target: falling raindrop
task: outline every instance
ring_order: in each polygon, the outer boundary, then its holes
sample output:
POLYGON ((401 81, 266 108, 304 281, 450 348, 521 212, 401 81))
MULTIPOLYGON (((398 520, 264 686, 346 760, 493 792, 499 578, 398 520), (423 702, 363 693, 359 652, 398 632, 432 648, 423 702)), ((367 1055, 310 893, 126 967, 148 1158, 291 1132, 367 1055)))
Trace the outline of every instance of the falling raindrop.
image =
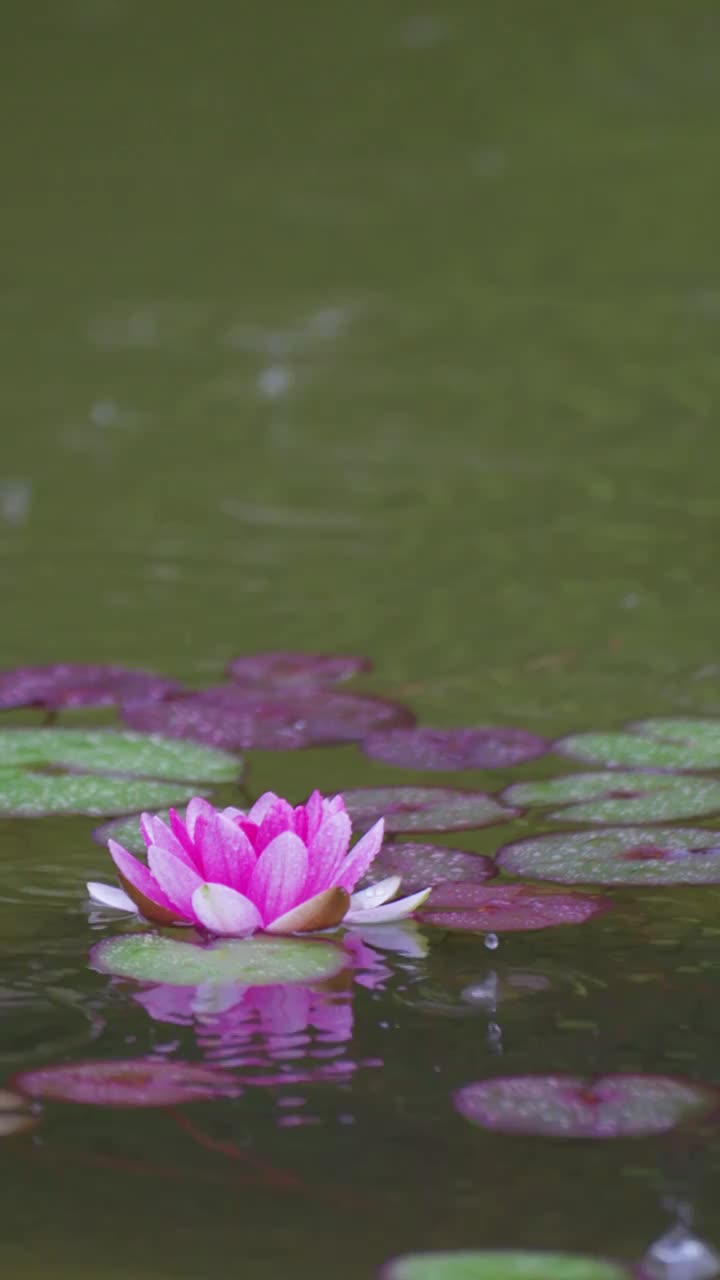
POLYGON ((683 1224, 678 1223, 650 1246, 642 1261, 640 1274, 648 1280, 711 1280, 720 1275, 720 1256, 708 1245, 689 1231, 683 1224))
POLYGON ((484 943, 485 947, 490 950, 496 950, 499 945, 499 939, 496 933, 489 933, 485 936, 484 943))

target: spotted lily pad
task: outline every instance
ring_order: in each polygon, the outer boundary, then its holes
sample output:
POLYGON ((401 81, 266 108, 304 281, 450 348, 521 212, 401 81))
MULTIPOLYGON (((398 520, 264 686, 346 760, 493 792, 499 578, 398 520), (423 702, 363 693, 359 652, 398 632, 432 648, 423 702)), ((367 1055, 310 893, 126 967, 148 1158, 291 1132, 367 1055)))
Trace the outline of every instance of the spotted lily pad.
POLYGON ((47 666, 24 666, 0 672, 0 708, 13 708, 39 706, 49 709, 58 709, 71 707, 112 705, 129 700, 157 701, 176 691, 181 687, 175 682, 149 672, 128 670, 122 667, 105 665, 54 664, 47 666))
POLYGON ((253 987, 292 983, 308 984, 325 980, 337 974, 348 965, 348 953, 330 941, 321 940, 256 937, 229 940, 203 945, 149 933, 124 935, 103 940, 91 952, 91 967, 113 976, 178 986, 192 986, 211 983, 237 983, 253 987))
POLYGON ((113 1107, 153 1107, 178 1105, 195 1101, 238 1096, 241 1091, 236 1076, 213 1066, 179 1061, 158 1061, 147 1058, 125 1059, 77 1062, 20 1073, 14 1080, 15 1087, 22 1093, 32 1098, 113 1107))
POLYGON ((549 750, 546 741, 537 735, 525 730, 506 727, 483 726, 483 727, 446 730, 424 727, 397 729, 369 735, 362 743, 362 750, 370 757, 388 764, 415 770, 457 770, 507 768, 535 758, 549 750))
POLYGON ((93 774, 113 773, 133 777, 211 782, 236 781, 241 771, 241 764, 237 757, 193 744, 182 744, 166 738, 123 731, 50 728, 32 729, 15 728, 0 730, 0 767, 33 767, 56 766, 93 774))
POLYGON ((525 807, 546 806, 557 804, 568 806, 550 814, 552 820, 608 823, 657 822, 705 816, 720 811, 720 780, 693 775, 660 773, 618 772, 613 771, 572 774, 558 778, 512 785, 502 793, 502 800, 525 807))
POLYGON ((368 879, 374 881, 382 879, 392 874, 401 875, 404 892, 447 881, 483 882, 497 876, 497 868, 493 859, 484 855, 469 853, 463 850, 426 843, 413 843, 387 843, 372 865, 368 879))
POLYGON ((311 691, 250 691, 232 684, 207 689, 196 694, 156 704, 139 703, 126 705, 121 714, 132 728, 162 733, 169 737, 195 740, 228 750, 264 749, 287 750, 316 745, 337 744, 361 739, 372 729, 413 724, 414 718, 407 708, 384 699, 346 692, 322 689, 311 691))
POLYGON ((629 725, 627 732, 611 733, 580 733, 560 739, 552 746, 555 751, 575 759, 616 768, 644 768, 683 771, 720 769, 720 720, 687 718, 652 718, 629 725))
POLYGON ((297 652, 272 652, 253 655, 244 655, 233 660, 226 670, 234 682, 247 687, 270 686, 276 689, 303 691, 335 685, 362 673, 372 670, 372 662, 365 657, 297 652))
POLYGON ((543 891, 524 885, 485 886, 457 881, 436 884, 427 905, 416 916, 420 923, 450 929, 486 933, 535 930, 552 927, 581 924, 611 909, 613 903, 599 895, 572 894, 543 891))
POLYGON ((381 1280, 630 1280, 629 1269, 613 1262, 580 1255, 549 1252, 503 1251, 463 1251, 410 1254, 393 1260, 381 1270, 381 1280))
POLYGON ((25 817, 35 818, 55 814, 82 814, 90 816, 101 816, 182 804, 198 793, 195 785, 130 778, 75 774, 43 773, 20 769, 0 768, 0 816, 25 817))
POLYGON ((502 870, 518 875, 568 884, 634 885, 708 884, 720 883, 720 833, 697 828, 639 826, 611 828, 595 831, 575 831, 529 838, 506 845, 498 852, 497 861, 502 870))
POLYGON ((379 818, 384 817, 386 832, 422 832, 473 829, 511 821, 521 812, 502 805, 486 792, 430 786, 390 786, 371 788, 349 788, 344 791, 344 798, 355 829, 363 831, 369 829, 379 818))
POLYGON ((589 1080, 561 1075, 501 1077, 472 1083, 456 1092, 454 1102, 457 1109, 467 1120, 483 1128, 509 1133, 588 1139, 644 1137, 662 1133, 717 1109, 720 1104, 720 1089, 674 1077, 631 1074, 615 1074, 589 1080))

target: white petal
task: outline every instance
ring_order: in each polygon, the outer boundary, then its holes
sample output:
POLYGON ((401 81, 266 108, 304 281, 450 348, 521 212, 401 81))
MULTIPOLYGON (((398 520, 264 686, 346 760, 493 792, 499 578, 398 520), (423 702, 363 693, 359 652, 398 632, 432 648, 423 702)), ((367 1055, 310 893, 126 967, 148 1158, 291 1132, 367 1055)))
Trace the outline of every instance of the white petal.
POLYGON ((365 910, 369 908, 379 906, 390 900, 397 892, 401 883, 401 876, 393 875, 351 895, 351 905, 350 910, 365 910))
POLYGON ((90 899, 94 902, 106 907, 137 914, 137 908, 130 897, 121 889, 117 887, 97 882, 87 882, 87 888, 90 899))
POLYGON ((363 942, 376 949, 393 953, 413 959, 422 959, 429 954, 429 942, 413 919, 406 919, 396 924, 356 925, 352 926, 352 934, 360 937, 363 942))
POLYGON ((396 921, 408 917, 426 901, 431 892, 432 886, 420 892, 384 905, 362 910, 353 911, 352 907, 345 917, 343 923, 350 924, 382 924, 396 921))

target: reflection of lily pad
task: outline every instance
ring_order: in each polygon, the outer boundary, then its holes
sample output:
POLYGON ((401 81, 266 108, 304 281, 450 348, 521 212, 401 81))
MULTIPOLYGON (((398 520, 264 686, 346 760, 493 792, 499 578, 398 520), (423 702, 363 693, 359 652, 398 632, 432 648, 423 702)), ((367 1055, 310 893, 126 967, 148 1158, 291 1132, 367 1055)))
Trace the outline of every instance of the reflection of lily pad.
POLYGON ((700 828, 650 827, 609 828, 597 831, 575 831, 559 834, 550 834, 514 842, 503 847, 496 858, 503 871, 536 879, 572 884, 634 885, 707 884, 720 882, 720 834, 700 828))
POLYGON ((571 758, 616 768, 629 767, 665 769, 684 771, 708 769, 720 769, 720 720, 684 718, 652 718, 628 726, 628 732, 610 733, 582 733, 563 738, 554 744, 554 750, 571 758))
POLYGON ((99 971, 121 977, 179 986, 193 986, 210 983, 237 983, 256 987, 281 983, 311 983, 325 980, 338 974, 349 962, 345 950, 326 940, 277 939, 262 937, 229 940, 202 946, 154 934, 131 934, 101 941, 91 952, 91 965, 99 971))
POLYGON ((382 1280, 629 1280, 630 1272, 622 1266, 612 1262, 579 1255, 546 1252, 504 1251, 456 1251, 411 1254, 395 1259, 383 1268, 381 1274, 382 1280))
POLYGON ((387 732, 371 734, 362 744, 363 751, 370 757, 395 766, 420 770, 456 770, 506 768, 536 758, 548 749, 546 741, 535 734, 523 729, 489 726, 446 730, 423 727, 391 730, 387 732))
POLYGON ((116 704, 129 700, 156 701, 179 689, 177 683, 151 673, 104 665, 54 664, 49 666, 20 667, 0 672, 0 708, 39 706, 50 709, 85 706, 100 706, 116 704))
POLYGON ((518 810, 503 806, 486 792, 428 786, 390 786, 373 788, 348 788, 343 793, 347 808, 355 828, 362 831, 370 828, 379 818, 384 817, 386 832, 422 832, 458 830, 483 827, 510 821, 518 815, 518 810))
POLYGON ((21 1073, 14 1080, 15 1087, 29 1097, 102 1106, 123 1107, 152 1107, 176 1105, 221 1097, 235 1097, 241 1092, 236 1077, 215 1067, 180 1061, 160 1061, 138 1058, 125 1060, 75 1062, 21 1073))
POLYGON ((31 1110, 27 1099, 21 1095, 5 1089, 0 1089, 0 1138, 9 1137, 35 1128, 39 1122, 39 1116, 31 1110))
POLYGON ((364 657, 296 652, 271 652, 252 655, 244 655, 233 660, 226 670, 234 682, 248 687, 269 686, 274 688, 306 690, 334 685, 372 669, 372 662, 364 657))
POLYGON ((194 740, 227 750, 261 749, 276 750, 356 741, 374 729, 412 724, 415 717, 401 705, 376 697, 327 689, 309 691, 249 690, 230 683, 162 703, 125 705, 122 712, 124 720, 135 729, 160 733, 169 737, 194 740))
POLYGON ((661 773, 613 772, 573 774, 553 779, 515 784, 505 790, 501 798, 508 803, 527 807, 559 805, 569 806, 549 815, 553 820, 612 823, 657 822, 706 816, 720 811, 720 780, 698 776, 661 773))
POLYGON ((236 780, 242 768, 237 757, 193 744, 185 744, 158 736, 111 730, 55 729, 51 728, 33 729, 16 728, 0 730, 0 768, 57 766, 92 774, 111 773, 160 779, 185 780, 210 783, 236 780))
POLYGON ((467 882, 483 882, 497 876, 497 868, 493 859, 484 855, 469 853, 463 850, 426 843, 387 843, 371 867, 371 880, 379 880, 391 874, 402 876, 403 892, 418 889, 444 881, 461 880, 467 882))
POLYGON ((0 816, 39 817, 54 814, 82 814, 97 816, 155 808, 172 804, 181 804, 197 793, 197 787, 179 783, 89 775, 65 774, 43 774, 17 769, 0 768, 0 816))
POLYGON ((458 882, 448 882, 434 887, 428 906, 417 913, 417 919, 423 924, 452 929, 486 933, 490 932, 527 931, 559 926, 581 924, 610 909, 613 904, 601 895, 574 894, 540 891, 526 885, 485 886, 458 882))
POLYGON ((720 1102, 720 1090, 674 1077, 616 1074, 590 1080, 560 1075, 503 1077, 480 1081, 461 1088, 454 1096, 455 1106, 465 1118, 480 1127, 506 1133, 544 1135, 553 1137, 606 1139, 650 1136, 663 1133, 689 1120, 716 1110, 720 1102))

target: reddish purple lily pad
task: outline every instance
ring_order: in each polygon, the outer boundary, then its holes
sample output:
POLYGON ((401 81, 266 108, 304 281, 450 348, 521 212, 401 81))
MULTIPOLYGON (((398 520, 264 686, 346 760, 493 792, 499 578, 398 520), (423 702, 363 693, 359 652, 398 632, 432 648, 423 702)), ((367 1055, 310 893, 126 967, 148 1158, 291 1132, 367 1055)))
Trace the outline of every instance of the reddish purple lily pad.
POLYGON ((385 830, 389 833, 447 831, 479 828, 511 821, 520 814, 520 810, 503 806, 488 793, 456 788, 443 788, 432 786, 389 786, 368 788, 350 788, 343 790, 344 798, 355 829, 362 831, 367 830, 382 816, 385 820, 385 830))
POLYGON ((123 667, 106 665, 54 664, 47 666, 25 666, 0 672, 0 708, 5 709, 36 706, 53 709, 87 706, 99 706, 119 704, 129 700, 151 703, 161 700, 180 689, 179 683, 149 672, 129 670, 123 667))
POLYGON ((180 1061, 158 1061, 147 1058, 138 1059, 83 1061, 33 1070, 19 1074, 12 1083, 22 1094, 34 1098, 112 1107, 155 1107, 177 1105, 195 1101, 239 1096, 241 1090, 235 1075, 212 1066, 180 1061))
POLYGON ((549 750, 549 745, 543 738, 526 730, 506 727, 485 726, 447 730, 425 727, 398 729, 372 734, 363 741, 362 750, 371 758, 395 766, 419 770, 445 770, 452 771, 476 769, 508 768, 538 757, 549 750))
POLYGON ((420 923, 450 929, 486 933, 535 930, 566 925, 582 924, 612 908, 613 903, 604 896, 550 892, 523 885, 503 885, 488 887, 479 884, 447 881, 434 887, 427 907, 415 916, 420 923))
POLYGON ((483 882, 493 878, 498 874, 494 860, 484 855, 469 853, 463 850, 426 843, 390 843, 385 845, 373 864, 368 879, 379 880, 393 873, 402 876, 403 891, 407 892, 446 881, 483 882))
POLYGON ((711 884, 720 882, 720 833, 698 828, 636 826, 549 834, 522 840, 505 845, 496 856, 501 869, 512 874, 567 884, 645 885, 711 884))
POLYGON ((145 703, 126 705, 122 714, 127 724, 173 737, 187 738, 232 751, 251 749, 288 750, 317 745, 338 744, 362 739, 370 730, 378 727, 413 723, 412 712, 399 704, 370 696, 322 689, 290 693, 249 691, 241 687, 227 685, 207 689, 196 694, 150 705, 145 703))
POLYGON ((358 656, 279 651, 238 657, 227 666, 227 673, 235 683, 248 688, 268 687, 282 691, 305 691, 334 685, 345 681, 357 675, 371 671, 373 664, 368 658, 358 656))
POLYGON ((503 1133, 586 1139, 636 1138, 664 1133, 681 1124, 716 1110, 720 1104, 720 1091, 714 1087, 674 1077, 633 1074, 616 1074, 589 1080, 561 1075, 503 1077, 476 1082, 458 1090, 453 1098, 457 1111, 473 1124, 503 1133))

